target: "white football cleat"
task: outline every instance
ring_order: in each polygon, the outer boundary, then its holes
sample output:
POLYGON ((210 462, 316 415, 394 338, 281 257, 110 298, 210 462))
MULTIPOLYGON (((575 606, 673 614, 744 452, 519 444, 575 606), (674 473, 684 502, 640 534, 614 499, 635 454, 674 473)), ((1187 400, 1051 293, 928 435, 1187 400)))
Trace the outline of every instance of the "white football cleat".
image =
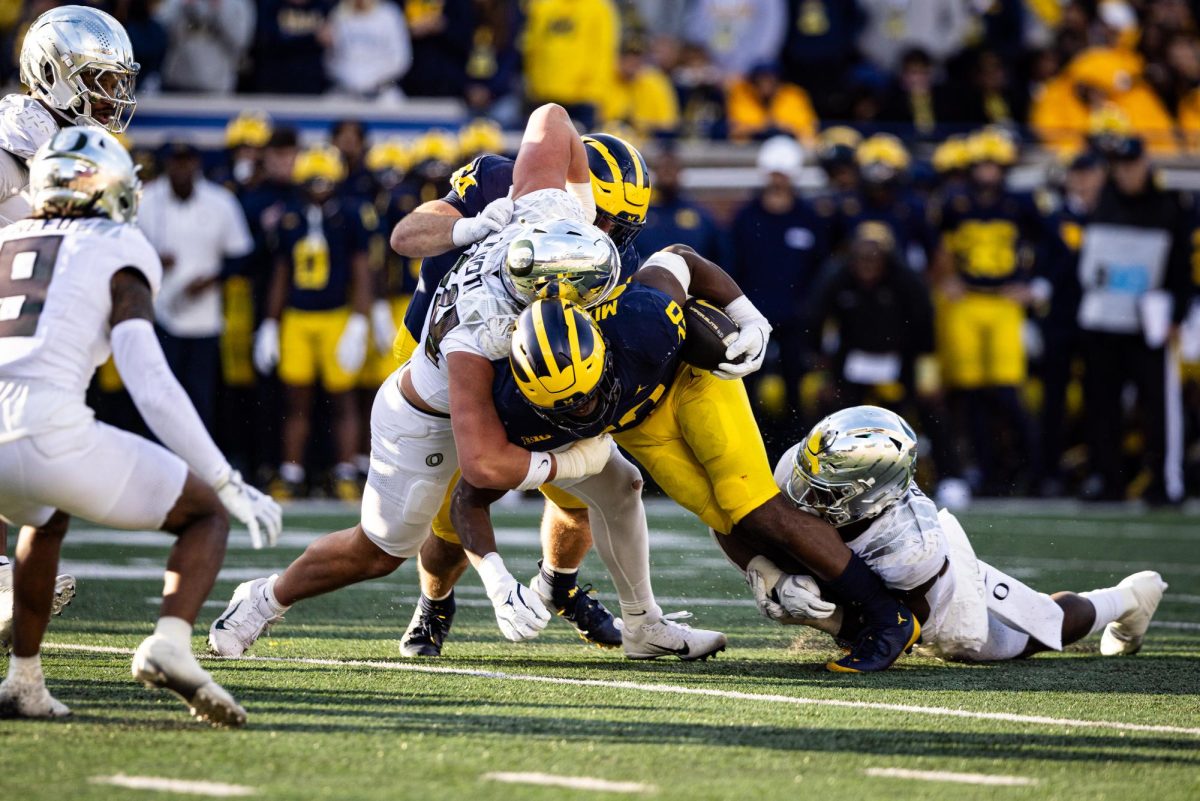
POLYGON ((1107 625, 1103 633, 1100 646, 1101 654, 1106 656, 1133 655, 1141 649, 1146 631, 1168 585, 1162 579, 1159 573, 1152 571, 1141 571, 1125 578, 1116 586, 1131 590, 1136 601, 1135 608, 1107 625))
POLYGON ((7 678, 0 685, 0 718, 59 718, 68 716, 72 713, 69 708, 51 696, 43 682, 38 681, 18 682, 7 678))
POLYGON ((622 644, 627 659, 642 660, 674 655, 684 661, 703 660, 725 649, 727 641, 725 635, 720 632, 692 628, 675 621, 692 617, 690 613, 680 612, 662 616, 657 622, 639 625, 630 625, 629 621, 621 620, 622 644))
POLYGON ((193 716, 214 726, 238 727, 245 724, 247 716, 245 711, 224 688, 217 684, 207 672, 202 669, 189 649, 181 648, 163 636, 155 634, 144 640, 135 653, 132 665, 132 675, 147 687, 168 689, 184 700, 193 716))
MULTIPOLYGON (((0 652, 7 653, 11 648, 13 616, 13 569, 11 563, 0 566, 0 652)), ((74 597, 77 584, 73 576, 61 575, 56 578, 54 597, 52 601, 51 612, 52 616, 58 616, 74 597)))
POLYGON ((275 615, 266 596, 266 587, 277 575, 241 583, 236 589, 227 607, 211 626, 208 640, 211 651, 215 654, 226 657, 241 657, 271 625, 283 619, 283 615, 275 615))

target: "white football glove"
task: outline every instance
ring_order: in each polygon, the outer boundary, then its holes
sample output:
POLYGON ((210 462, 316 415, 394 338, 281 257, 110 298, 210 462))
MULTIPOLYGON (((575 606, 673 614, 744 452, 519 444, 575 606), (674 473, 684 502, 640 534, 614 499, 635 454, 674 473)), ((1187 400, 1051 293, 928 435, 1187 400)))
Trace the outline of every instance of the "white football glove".
POLYGON ((388 301, 380 299, 373 302, 371 308, 371 330, 373 335, 375 347, 378 353, 386 356, 392 354, 392 346, 396 333, 396 327, 388 301))
POLYGON ((367 354, 369 325, 366 317, 361 314, 355 313, 350 316, 342 333, 337 342, 335 354, 338 365, 344 372, 352 374, 356 373, 362 368, 367 354))
POLYGON ((507 571, 498 553, 491 553, 479 564, 478 569, 489 598, 493 603, 497 624, 505 638, 513 642, 518 642, 535 638, 549 622, 550 614, 539 597, 527 587, 521 584, 507 571))
POLYGON ((232 516, 247 526, 253 548, 260 549, 266 545, 273 546, 277 543, 282 527, 282 509, 275 500, 244 482, 240 473, 236 470, 230 472, 215 488, 222 503, 232 516))
POLYGON ((554 453, 557 465, 555 482, 579 479, 599 473, 604 469, 613 452, 612 435, 602 434, 601 435, 575 442, 567 450, 554 453))
POLYGON ((454 224, 451 231, 453 244, 457 247, 465 247, 501 230, 511 221, 514 211, 514 203, 510 196, 506 196, 492 201, 476 216, 459 219, 454 224))
POLYGON ((280 342, 278 321, 270 318, 263 320, 256 333, 253 348, 253 362, 256 369, 263 374, 270 374, 279 362, 280 356, 280 342))
POLYGON ((770 333, 772 328, 768 321, 756 308, 746 296, 742 295, 731 302, 725 308, 725 313, 740 327, 736 337, 728 347, 725 355, 728 362, 721 363, 713 374, 724 379, 732 379, 741 378, 756 371, 761 367, 766 356, 770 333), (744 357, 743 361, 737 362, 740 357, 744 357))
POLYGON ((810 577, 802 575, 787 575, 765 557, 757 556, 747 565, 746 576, 755 598, 756 604, 763 615, 784 625, 811 625, 811 621, 821 620, 831 617, 837 609, 836 605, 821 599, 819 587, 810 577))

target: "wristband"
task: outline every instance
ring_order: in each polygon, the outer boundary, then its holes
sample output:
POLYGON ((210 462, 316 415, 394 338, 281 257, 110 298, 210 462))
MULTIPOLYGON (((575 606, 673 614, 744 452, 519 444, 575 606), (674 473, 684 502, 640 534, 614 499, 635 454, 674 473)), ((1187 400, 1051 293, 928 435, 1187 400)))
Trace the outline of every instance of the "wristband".
POLYGON ((682 287, 684 293, 687 294, 690 286, 691 277, 691 271, 685 259, 680 255, 665 251, 659 251, 650 256, 643 264, 641 270, 650 267, 658 267, 667 271, 677 280, 682 287))
POLYGON ((474 218, 463 217, 455 221, 451 230, 451 236, 452 242, 455 247, 464 247, 473 243, 478 240, 472 238, 474 231, 467 231, 467 226, 474 226, 474 218))
POLYGON ((549 453, 541 452, 531 452, 529 469, 525 478, 515 489, 522 491, 530 490, 538 488, 548 480, 551 469, 554 464, 554 460, 549 453))

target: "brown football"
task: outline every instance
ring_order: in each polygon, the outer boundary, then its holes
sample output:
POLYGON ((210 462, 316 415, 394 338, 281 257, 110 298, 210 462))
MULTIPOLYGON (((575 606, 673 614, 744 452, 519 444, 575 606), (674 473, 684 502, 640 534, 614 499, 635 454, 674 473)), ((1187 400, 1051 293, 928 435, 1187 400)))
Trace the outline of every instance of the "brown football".
POLYGON ((739 328, 722 309, 706 301, 696 298, 690 298, 683 307, 686 329, 686 337, 681 352, 681 357, 686 363, 705 370, 713 370, 726 360, 725 355, 728 345, 736 338, 739 328))

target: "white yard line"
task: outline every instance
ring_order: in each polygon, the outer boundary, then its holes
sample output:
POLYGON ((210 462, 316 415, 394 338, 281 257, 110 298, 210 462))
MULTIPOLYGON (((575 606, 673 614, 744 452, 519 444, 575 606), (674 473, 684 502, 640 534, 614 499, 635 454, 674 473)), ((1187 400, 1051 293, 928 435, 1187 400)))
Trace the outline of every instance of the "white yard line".
POLYGON ((91 778, 89 783, 110 785, 130 789, 219 797, 243 797, 257 794, 257 789, 248 786, 204 781, 194 781, 155 777, 117 775, 91 778))
POLYGON ((481 779, 513 784, 527 784, 590 791, 625 793, 653 793, 657 791, 657 786, 634 782, 618 782, 595 778, 552 775, 541 773, 492 772, 481 775, 481 779))
MULTIPOLYGON (((492 680, 535 683, 579 687, 607 688, 673 695, 696 696, 791 705, 862 709, 927 716, 999 721, 1013 723, 1136 732, 1144 732, 1200 736, 1200 727, 1187 727, 1076 719, 997 712, 988 712, 939 707, 805 697, 625 681, 570 678, 433 666, 410 663, 350 660, 270 657, 243 657, 241 661, 247 661, 390 670, 416 673, 470 676, 492 680)), ((96 653, 132 655, 134 650, 104 646, 47 643, 44 649, 96 653)))
POLYGON ((979 785, 1010 786, 1029 786, 1037 784, 1039 780, 1027 777, 938 771, 927 771, 896 768, 868 768, 864 772, 867 776, 887 778, 894 778, 979 785))

